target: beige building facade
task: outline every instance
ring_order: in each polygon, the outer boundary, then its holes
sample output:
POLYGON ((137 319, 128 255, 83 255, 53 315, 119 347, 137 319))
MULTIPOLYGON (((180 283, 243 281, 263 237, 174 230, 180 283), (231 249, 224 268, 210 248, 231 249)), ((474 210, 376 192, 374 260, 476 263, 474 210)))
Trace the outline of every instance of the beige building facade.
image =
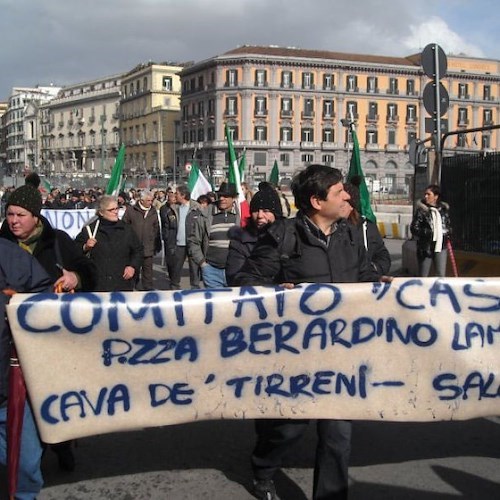
MULTIPOLYGON (((346 123, 353 120, 361 150, 362 165, 366 176, 391 191, 408 192, 414 170, 408 155, 410 140, 426 138, 423 90, 429 79, 420 67, 420 54, 403 58, 350 54, 289 48, 243 46, 184 69, 180 74, 182 86, 180 163, 188 163, 194 158, 215 179, 224 177, 228 162, 224 126, 228 125, 238 154, 245 152, 249 175, 257 182, 268 177, 272 165, 277 159, 282 177, 291 177, 295 171, 311 163, 325 163, 347 171, 352 144, 346 123)), ((450 93, 450 107, 448 113, 449 129, 478 127, 498 121, 500 80, 499 61, 456 57, 448 57, 448 74, 441 80, 450 93)), ((445 144, 445 154, 499 149, 499 131, 483 131, 475 135, 465 134, 449 138, 445 144)))
POLYGON ((173 179, 174 171, 178 165, 175 153, 177 145, 177 135, 176 128, 179 124, 181 88, 178 73, 184 68, 174 64, 164 64, 149 63, 139 65, 122 77, 120 110, 121 116, 120 126, 122 140, 126 147, 126 158, 125 173, 132 178, 150 176, 160 178, 164 183, 173 179))
POLYGON ((109 176, 120 145, 119 111, 120 99, 120 75, 114 75, 90 81, 64 87, 53 100, 40 107, 41 137, 41 155, 40 172, 50 177, 63 177, 93 180, 109 176))

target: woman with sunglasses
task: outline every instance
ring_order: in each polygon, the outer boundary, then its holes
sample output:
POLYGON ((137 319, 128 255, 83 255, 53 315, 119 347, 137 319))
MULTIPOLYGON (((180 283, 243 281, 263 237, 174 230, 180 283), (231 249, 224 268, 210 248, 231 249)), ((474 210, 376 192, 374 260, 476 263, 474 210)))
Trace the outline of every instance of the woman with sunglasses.
POLYGON ((119 207, 116 197, 105 195, 99 199, 97 211, 97 219, 85 226, 75 240, 82 251, 95 265, 97 269, 97 283, 94 291, 133 291, 135 282, 135 278, 142 263, 142 245, 131 226, 119 219, 119 207))
POLYGON ((451 229, 449 211, 449 205, 441 200, 441 192, 439 186, 434 184, 428 186, 425 190, 423 199, 417 202, 416 212, 410 227, 412 234, 417 239, 417 256, 419 267, 419 276, 424 277, 429 276, 432 263, 434 263, 435 270, 437 277, 446 277, 447 249, 447 241, 451 233, 451 229))

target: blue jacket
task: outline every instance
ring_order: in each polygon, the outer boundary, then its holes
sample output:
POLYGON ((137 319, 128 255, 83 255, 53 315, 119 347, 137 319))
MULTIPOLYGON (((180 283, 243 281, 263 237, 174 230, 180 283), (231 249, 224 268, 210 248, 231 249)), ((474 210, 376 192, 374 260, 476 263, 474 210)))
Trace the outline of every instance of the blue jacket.
MULTIPOLYGON (((11 289, 17 292, 52 292, 52 280, 34 257, 14 243, 0 237, 0 290, 11 289)), ((8 301, 8 296, 0 292, 0 404, 6 401, 8 394, 8 379, 10 356, 11 333, 6 320, 5 307, 8 301)))

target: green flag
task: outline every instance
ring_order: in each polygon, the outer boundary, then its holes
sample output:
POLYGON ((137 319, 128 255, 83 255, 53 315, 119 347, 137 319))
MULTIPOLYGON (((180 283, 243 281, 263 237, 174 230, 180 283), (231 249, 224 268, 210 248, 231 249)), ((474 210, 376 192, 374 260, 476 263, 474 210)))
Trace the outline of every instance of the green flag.
POLYGON ((116 157, 115 161, 108 184, 105 191, 107 195, 117 196, 120 190, 123 170, 125 158, 125 146, 126 145, 122 144, 118 153, 116 157))
POLYGON ((52 186, 50 183, 46 178, 47 177, 41 177, 41 182, 44 190, 46 190, 49 194, 52 190, 52 186))
POLYGON ((376 224, 376 218, 372 210, 370 203, 370 197, 361 166, 359 144, 355 130, 352 127, 351 131, 353 143, 353 148, 349 170, 346 179, 348 183, 355 175, 360 177, 359 193, 360 195, 360 207, 361 215, 372 222, 376 224))
POLYGON ((279 171, 278 164, 277 160, 275 160, 270 174, 269 181, 269 182, 275 186, 279 186, 279 171))

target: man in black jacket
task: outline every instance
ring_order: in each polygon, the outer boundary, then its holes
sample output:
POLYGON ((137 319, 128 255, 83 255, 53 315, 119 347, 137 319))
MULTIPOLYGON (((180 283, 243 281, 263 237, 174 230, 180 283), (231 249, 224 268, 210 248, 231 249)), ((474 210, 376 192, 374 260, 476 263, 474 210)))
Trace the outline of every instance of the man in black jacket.
MULTIPOLYGON (((260 240, 235 280, 240 285, 284 284, 287 288, 302 282, 316 282, 314 283, 377 281, 380 277, 368 263, 364 246, 359 232, 342 218, 350 196, 343 188, 341 171, 322 165, 311 165, 296 176, 291 186, 299 212, 296 218, 276 222, 269 229, 265 237, 260 240)), ((347 499, 348 483, 348 464, 350 453, 351 421, 323 419, 317 421, 318 442, 314 475, 313 499, 347 499)), ((273 478, 289 448, 303 435, 308 425, 309 420, 256 420, 257 442, 252 457, 252 465, 255 478, 255 494, 262 499, 277 499, 273 478)))

